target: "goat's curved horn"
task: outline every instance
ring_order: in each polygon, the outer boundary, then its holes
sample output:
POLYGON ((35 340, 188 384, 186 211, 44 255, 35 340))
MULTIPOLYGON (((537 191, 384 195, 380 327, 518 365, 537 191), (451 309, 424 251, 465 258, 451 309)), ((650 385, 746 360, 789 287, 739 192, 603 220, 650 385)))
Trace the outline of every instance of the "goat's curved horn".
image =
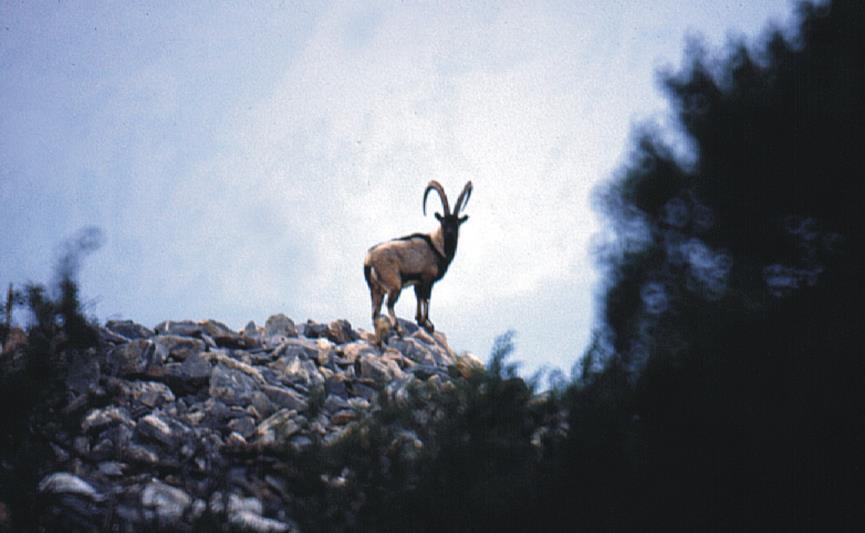
POLYGON ((465 186, 463 190, 460 194, 455 205, 454 210, 454 215, 458 215, 466 206, 468 202, 472 192, 473 188, 471 181, 468 181, 465 186))
POLYGON ((443 205, 445 215, 450 215, 450 209, 448 201, 447 196, 441 184, 435 180, 431 180, 428 184, 425 190, 423 198, 423 210, 424 216, 426 213, 425 209, 427 197, 430 191, 435 190, 439 195, 443 205))

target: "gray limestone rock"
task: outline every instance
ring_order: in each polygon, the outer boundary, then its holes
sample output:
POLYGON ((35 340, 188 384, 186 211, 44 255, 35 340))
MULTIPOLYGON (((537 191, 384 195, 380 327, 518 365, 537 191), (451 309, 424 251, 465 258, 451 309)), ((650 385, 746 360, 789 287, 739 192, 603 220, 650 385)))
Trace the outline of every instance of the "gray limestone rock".
POLYGON ((98 467, 98 471, 104 475, 110 477, 119 477, 123 476, 126 465, 122 463, 114 461, 107 461, 99 463, 98 467))
POLYGON ((67 472, 55 472, 44 477, 40 482, 38 486, 39 491, 43 493, 64 494, 75 494, 96 501, 102 500, 105 497, 99 493, 92 485, 79 477, 67 472))
POLYGON ((192 502, 192 498, 182 489, 168 485, 158 480, 154 480, 147 484, 142 491, 140 499, 142 507, 145 512, 145 518, 151 521, 155 520, 164 525, 172 525, 178 523, 192 502))
POLYGON ((245 373, 238 370, 226 367, 222 365, 216 365, 213 369, 210 378, 210 396, 223 402, 227 405, 246 405, 252 402, 253 398, 255 392, 260 392, 257 381, 245 373))
POLYGON ((230 420, 226 426, 231 430, 237 433, 246 439, 250 438, 252 436, 256 429, 255 419, 251 416, 241 416, 230 420))
POLYGON ((143 373, 150 365, 151 360, 154 349, 154 343, 148 339, 137 339, 125 344, 119 345, 111 349, 108 355, 108 363, 111 370, 122 376, 139 375, 143 373))
POLYGON ((97 408, 90 411, 82 420, 81 427, 84 432, 88 432, 92 430, 100 430, 112 424, 123 424, 134 427, 135 423, 130 417, 128 412, 124 407, 111 406, 103 408, 97 408))
POLYGON ((148 338, 154 336, 154 331, 142 325, 136 323, 131 320, 110 320, 105 323, 105 328, 114 333, 122 336, 130 340, 148 338))
POLYGON ((137 426, 137 431, 142 435, 154 441, 171 448, 177 447, 188 430, 177 421, 160 413, 155 413, 146 415, 139 420, 137 426))
POLYGON ((194 390, 201 386, 209 383, 211 378, 212 368, 211 362, 199 353, 194 353, 189 356, 181 363, 169 363, 165 368, 165 379, 168 384, 175 388, 188 391, 194 390))
POLYGON ((374 356, 366 355, 360 358, 360 376, 372 379, 379 382, 385 382, 401 378, 403 373, 397 364, 391 360, 384 360, 374 356))
POLYGON ((310 319, 304 324, 303 331, 303 335, 308 338, 316 338, 327 337, 328 333, 328 325, 324 324, 318 323, 310 319))
POLYGON ((279 407, 302 411, 306 409, 307 403, 304 397, 294 390, 284 387, 268 385, 263 385, 261 390, 265 393, 269 400, 279 407))
POLYGON ((273 446, 285 441, 300 429, 299 424, 293 419, 297 412, 287 409, 282 409, 277 412, 262 422, 255 431, 256 443, 262 446, 273 446))
POLYGON ((153 338, 156 349, 156 353, 164 363, 170 357, 178 361, 184 361, 189 355, 199 353, 205 350, 205 343, 198 339, 189 337, 167 334, 169 335, 160 335, 153 338))
POLYGON ((202 321, 198 323, 201 331, 217 341, 231 339, 240 336, 237 332, 233 331, 229 327, 222 323, 212 319, 202 321))
POLYGON ((162 383, 150 381, 137 381, 117 380, 114 382, 118 396, 122 397, 133 403, 139 403, 149 408, 157 407, 175 401, 175 396, 169 387, 162 383))
POLYGON ((341 320, 332 321, 327 327, 326 337, 337 344, 344 344, 355 340, 360 337, 353 330, 350 323, 346 320, 341 320))
POLYGON ((269 317, 266 322, 264 328, 264 339, 270 339, 274 337, 297 337, 298 333, 297 329, 293 321, 285 315, 280 313, 269 317))

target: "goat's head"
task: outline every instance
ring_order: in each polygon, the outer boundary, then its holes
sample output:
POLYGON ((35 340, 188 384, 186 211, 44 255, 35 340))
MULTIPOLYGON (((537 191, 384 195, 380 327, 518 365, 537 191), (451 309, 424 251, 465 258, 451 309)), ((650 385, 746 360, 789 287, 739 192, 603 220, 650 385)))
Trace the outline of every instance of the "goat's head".
POLYGON ((447 196, 441 184, 435 180, 431 180, 428 184, 423 196, 423 208, 424 216, 426 213, 426 202, 428 195, 431 191, 437 192, 442 202, 444 214, 435 213, 435 216, 441 225, 443 234, 446 242, 451 242, 455 243, 457 239, 460 225, 468 220, 468 215, 460 216, 460 212, 464 209, 471 195, 473 187, 471 181, 467 182, 459 196, 455 205, 453 213, 451 213, 447 196))

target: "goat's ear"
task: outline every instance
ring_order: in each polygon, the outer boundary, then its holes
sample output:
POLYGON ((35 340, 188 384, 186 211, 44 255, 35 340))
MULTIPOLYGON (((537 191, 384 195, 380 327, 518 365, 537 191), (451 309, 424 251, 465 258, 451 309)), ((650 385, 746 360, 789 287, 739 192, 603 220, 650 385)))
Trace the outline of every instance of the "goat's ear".
POLYGON ((441 222, 443 218, 441 214, 437 212, 435 214, 435 218, 440 222, 441 222))
POLYGON ((468 215, 465 215, 458 218, 460 224, 461 224, 467 221, 469 217, 468 215))

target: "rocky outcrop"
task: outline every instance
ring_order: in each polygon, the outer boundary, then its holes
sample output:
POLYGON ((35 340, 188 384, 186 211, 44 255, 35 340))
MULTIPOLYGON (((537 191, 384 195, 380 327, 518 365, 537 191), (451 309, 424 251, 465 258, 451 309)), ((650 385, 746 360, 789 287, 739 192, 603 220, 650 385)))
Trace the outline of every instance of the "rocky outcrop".
MULTIPOLYGON (((70 388, 70 416, 81 417, 74 430, 57 434, 53 440, 57 469, 43 477, 38 489, 47 502, 48 514, 72 529, 140 530, 154 527, 175 530, 189 529, 209 516, 236 529, 250 531, 297 531, 298 526, 286 510, 293 496, 281 480, 310 447, 337 445, 386 401, 401 401, 411 383, 424 382, 439 387, 481 365, 471 354, 456 355, 442 333, 431 334, 403 321, 406 334, 377 346, 372 335, 341 320, 325 324, 310 321, 298 325, 284 315, 274 315, 261 328, 251 323, 238 333, 215 321, 165 321, 151 329, 129 321, 110 321, 101 329, 102 349, 78 372, 85 385, 70 388)), ((339 478, 322 472, 322 483, 339 483, 339 478)), ((406 435, 411 446, 422 447, 414 435, 406 435)))

